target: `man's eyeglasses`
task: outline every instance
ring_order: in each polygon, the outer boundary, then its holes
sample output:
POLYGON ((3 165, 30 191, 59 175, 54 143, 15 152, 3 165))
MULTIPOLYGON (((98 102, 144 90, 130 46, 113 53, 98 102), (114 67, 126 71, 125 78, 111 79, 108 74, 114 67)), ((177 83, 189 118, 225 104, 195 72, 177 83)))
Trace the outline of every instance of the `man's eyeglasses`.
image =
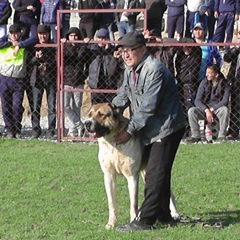
POLYGON ((128 48, 119 50, 118 53, 123 56, 126 54, 129 55, 130 54, 135 50, 141 47, 137 47, 135 48, 128 48))

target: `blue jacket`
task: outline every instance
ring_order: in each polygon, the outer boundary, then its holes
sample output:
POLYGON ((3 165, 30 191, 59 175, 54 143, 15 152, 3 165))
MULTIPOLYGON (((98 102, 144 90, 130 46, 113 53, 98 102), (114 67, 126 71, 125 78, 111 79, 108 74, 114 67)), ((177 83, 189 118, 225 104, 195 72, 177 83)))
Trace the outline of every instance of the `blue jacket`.
POLYGON ((168 16, 173 16, 184 15, 184 5, 188 2, 185 0, 172 0, 174 1, 169 0, 165 0, 165 3, 168 7, 168 16))
MULTIPOLYGON (((62 10, 63 8, 63 4, 62 0, 44 0, 44 1, 42 4, 41 9, 40 24, 56 24, 57 22, 57 10, 62 10)), ((61 13, 60 20, 62 23, 62 15, 61 13)))
POLYGON ((0 2, 0 25, 2 24, 6 24, 8 23, 8 19, 9 19, 12 13, 12 9, 8 0, 3 0, 1 1, 0 2))
MULTIPOLYGON (((207 66, 209 66, 215 63, 213 62, 216 61, 216 65, 217 63, 218 67, 221 67, 222 65, 222 57, 219 51, 217 46, 208 46, 208 55, 207 66)), ((207 43, 213 43, 212 40, 208 40, 207 43)))
POLYGON ((229 12, 238 13, 239 15, 240 11, 240 1, 238 0, 215 0, 214 9, 214 11, 218 11, 220 13, 229 12))
POLYGON ((112 101, 116 106, 122 110, 130 106, 131 112, 131 117, 128 125, 126 131, 132 135, 134 135, 140 132, 142 136, 145 145, 150 144, 171 134, 185 127, 186 121, 180 101, 179 94, 175 83, 175 79, 171 73, 162 62, 153 57, 150 53, 146 53, 144 57, 135 70, 138 77, 136 87, 133 80, 133 68, 126 68, 124 75, 124 80, 122 85, 119 90, 118 94, 112 101))

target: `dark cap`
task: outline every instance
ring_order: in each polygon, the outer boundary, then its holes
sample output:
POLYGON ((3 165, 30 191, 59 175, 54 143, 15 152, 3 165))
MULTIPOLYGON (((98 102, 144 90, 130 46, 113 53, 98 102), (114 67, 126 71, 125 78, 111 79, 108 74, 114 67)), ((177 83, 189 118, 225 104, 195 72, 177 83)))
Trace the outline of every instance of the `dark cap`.
POLYGON ((50 29, 49 26, 42 24, 40 25, 38 25, 37 30, 38 33, 50 33, 50 29))
POLYGON ((179 41, 179 43, 196 43, 194 39, 192 38, 182 37, 184 38, 180 38, 179 41))
POLYGON ((152 29, 151 31, 150 29, 149 36, 160 37, 161 37, 161 32, 157 29, 152 29))
POLYGON ((100 28, 96 33, 96 37, 102 37, 109 38, 109 31, 108 30, 104 28, 100 28))
POLYGON ((11 25, 9 28, 9 32, 12 33, 17 33, 22 31, 22 27, 18 24, 14 23, 16 24, 11 25))
POLYGON ((199 22, 197 23, 196 23, 193 29, 199 28, 200 29, 204 30, 205 28, 203 23, 199 22))
POLYGON ((134 31, 132 32, 126 33, 122 38, 117 46, 117 48, 122 47, 129 47, 136 48, 141 46, 146 45, 146 41, 142 33, 136 32, 138 31, 134 31))
POLYGON ((69 40, 69 36, 71 33, 75 33, 78 37, 78 41, 79 40, 81 39, 81 35, 80 30, 76 27, 71 27, 66 34, 66 36, 65 36, 67 40, 69 40))

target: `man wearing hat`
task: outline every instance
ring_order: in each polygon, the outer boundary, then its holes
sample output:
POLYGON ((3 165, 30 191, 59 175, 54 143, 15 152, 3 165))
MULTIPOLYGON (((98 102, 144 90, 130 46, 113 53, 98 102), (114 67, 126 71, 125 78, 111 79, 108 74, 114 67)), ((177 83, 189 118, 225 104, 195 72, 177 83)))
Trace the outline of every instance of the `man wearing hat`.
POLYGON ((186 120, 181 106, 180 99, 173 75, 170 72, 163 63, 156 59, 147 51, 144 36, 136 31, 124 35, 120 42, 118 48, 126 65, 124 76, 124 81, 117 95, 112 102, 122 111, 128 107, 131 109, 131 115, 129 123, 125 131, 115 137, 116 144, 126 143, 131 137, 141 137, 145 145, 143 154, 148 157, 148 162, 146 168, 144 199, 142 205, 138 210, 135 218, 131 223, 117 227, 117 231, 152 230, 154 225, 157 220, 161 222, 169 222, 173 220, 171 216, 169 207, 170 201, 171 170, 178 147, 185 130, 186 120))
POLYGON ((222 57, 219 51, 217 46, 209 45, 207 46, 202 44, 207 43, 212 43, 212 40, 209 40, 205 38, 205 27, 203 23, 199 22, 197 23, 196 23, 193 29, 193 33, 195 41, 201 45, 202 55, 201 66, 200 71, 198 75, 198 80, 200 81, 205 78, 206 71, 207 67, 215 63, 221 68, 222 64, 222 57))
MULTIPOLYGON (((41 135, 40 118, 40 112, 44 90, 46 91, 47 100, 48 108, 48 125, 47 138, 51 138, 54 136, 56 125, 56 80, 57 74, 56 55, 56 51, 55 47, 39 47, 34 49, 34 55, 31 61, 32 68, 31 77, 31 83, 33 94, 33 98, 32 123, 32 130, 33 128, 32 138, 37 138, 41 135)), ((47 44, 52 43, 50 39, 50 26, 44 25, 38 25, 37 29, 38 33, 39 44, 47 44)))
MULTIPOLYGON (((96 39, 98 42, 85 47, 85 51, 81 54, 84 56, 89 67, 89 79, 88 84, 91 89, 117 89, 118 82, 120 81, 120 75, 122 71, 121 64, 118 64, 118 59, 113 56, 114 50, 114 46, 105 41, 109 41, 109 34, 108 30, 104 28, 100 28, 96 33, 96 39)), ((116 94, 110 93, 92 93, 92 102, 93 104, 101 102, 110 102, 116 94)))
POLYGON ((0 39, 0 91, 2 106, 2 111, 5 124, 5 133, 8 138, 21 138, 21 131, 22 125, 21 125, 23 110, 24 110, 22 105, 24 94, 25 85, 24 79, 27 73, 28 60, 28 56, 32 51, 30 47, 34 45, 36 41, 31 41, 34 39, 29 39, 25 41, 21 41, 22 34, 22 30, 21 26, 17 24, 14 24, 9 27, 9 36, 0 39))

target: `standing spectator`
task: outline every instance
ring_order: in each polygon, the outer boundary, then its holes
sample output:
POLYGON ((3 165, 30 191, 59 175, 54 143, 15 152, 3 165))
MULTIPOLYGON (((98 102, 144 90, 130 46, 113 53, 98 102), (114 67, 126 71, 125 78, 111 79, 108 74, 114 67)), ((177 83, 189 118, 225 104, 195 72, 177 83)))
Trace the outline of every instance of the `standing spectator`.
MULTIPOLYGON (((68 42, 64 44, 63 52, 64 56, 64 66, 63 70, 64 88, 66 90, 71 90, 69 91, 64 93, 64 107, 66 116, 70 119, 70 127, 68 132, 68 136, 74 137, 79 133, 81 134, 83 124, 81 120, 81 111, 83 92, 70 92, 72 90, 83 89, 86 77, 84 70, 84 64, 83 59, 80 59, 79 57, 81 50, 81 44, 75 42, 73 41, 81 40, 81 35, 79 29, 75 27, 69 29, 66 35, 66 39, 68 42)), ((63 39, 62 42, 66 42, 63 39)))
POLYGON ((197 13, 199 9, 200 6, 205 3, 205 0, 187 0, 187 11, 186 15, 185 32, 185 37, 192 37, 192 30, 194 26, 194 19, 195 13, 197 13))
MULTIPOLYGON (((227 80, 230 82, 231 86, 230 109, 231 109, 229 127, 227 135, 227 140, 235 140, 239 138, 240 122, 240 47, 236 46, 226 51, 224 55, 224 61, 231 64, 227 75, 227 80)), ((238 44, 240 41, 240 31, 237 36, 238 36, 238 44)))
MULTIPOLYGON (((57 10, 62 10, 63 8, 63 1, 61 0, 44 0, 42 4, 41 11, 40 20, 40 24, 43 24, 50 27, 51 32, 53 41, 55 43, 57 43, 57 10)), ((61 25, 62 23, 62 15, 61 13, 60 17, 61 25)))
POLYGON ((92 39, 94 36, 96 29, 96 25, 94 9, 97 7, 98 3, 98 1, 96 0, 79 0, 78 5, 78 9, 81 10, 88 10, 92 9, 94 11, 87 13, 79 13, 80 20, 79 25, 79 29, 83 38, 88 38, 92 39))
MULTIPOLYGON (((104 28, 108 29, 109 33, 110 40, 113 41, 115 40, 114 31, 116 26, 114 13, 97 13, 96 16, 96 20, 98 24, 98 29, 103 28, 104 28)), ((116 4, 115 1, 111 0, 104 0, 100 2, 99 2, 97 6, 97 9, 114 9, 116 8, 116 4)))
POLYGON ((0 38, 1 38, 7 35, 7 28, 8 20, 10 17, 12 13, 12 9, 8 0, 0 0, 0 38))
MULTIPOLYGON (((71 13, 63 13, 62 19, 62 23, 61 36, 66 36, 67 33, 70 27, 70 23, 71 13)), ((76 8, 76 1, 74 0, 63 0, 63 9, 66 10, 70 10, 76 8)))
POLYGON ((141 6, 139 7, 143 7, 144 6, 147 10, 147 28, 149 31, 153 29, 157 29, 161 32, 162 32, 164 28, 163 25, 163 15, 167 8, 166 3, 165 5, 165 0, 142 0, 141 2, 141 6))
POLYGON ((187 1, 185 0, 165 0, 165 2, 168 8, 167 17, 167 29, 168 37, 170 38, 174 38, 175 34, 175 30, 179 35, 181 37, 183 37, 185 16, 184 9, 184 5, 186 5, 187 1))
MULTIPOLYGON (((175 64, 176 66, 176 78, 178 82, 179 90, 181 94, 182 99, 181 100, 183 105, 185 109, 185 113, 187 114, 188 109, 193 106, 194 106, 194 102, 196 94, 199 84, 198 76, 200 69, 201 65, 202 53, 200 46, 194 46, 184 45, 181 50, 178 51, 175 64)), ((192 39, 188 38, 183 38, 179 40, 179 42, 187 44, 192 44, 196 42, 192 39)))
POLYGON ((238 0, 215 0, 214 11, 214 15, 217 20, 217 26, 213 37, 213 41, 223 43, 225 40, 225 33, 226 35, 226 42, 230 43, 231 42, 232 42, 234 26, 234 22, 238 20, 239 19, 240 9, 240 1, 238 0))
POLYGON ((171 182, 171 172, 177 150, 183 134, 186 121, 181 106, 179 96, 175 83, 175 79, 163 63, 156 59, 147 51, 146 42, 143 35, 136 32, 127 33, 122 39, 117 47, 121 47, 121 54, 124 61, 127 66, 124 73, 124 81, 117 95, 112 102, 122 111, 128 107, 131 109, 131 116, 126 129, 115 137, 116 145, 126 143, 133 137, 140 137, 144 142, 144 149, 143 155, 148 158, 146 169, 144 196, 144 200, 133 221, 128 224, 116 227, 118 231, 153 230, 153 226, 157 220, 161 222, 169 222, 173 221, 171 216, 169 207, 171 182))
MULTIPOLYGON (((51 139, 54 135, 56 126, 56 81, 57 77, 56 54, 56 49, 52 47, 39 47, 35 49, 34 56, 31 60, 31 64, 33 68, 31 75, 31 82, 33 94, 33 102, 32 123, 32 127, 33 131, 32 138, 37 138, 41 135, 40 118, 40 112, 44 90, 46 91, 47 102, 48 108, 48 128, 47 137, 51 139)), ((50 40, 50 30, 49 26, 45 25, 39 25, 37 29, 38 33, 39 45, 43 44, 52 43, 50 40)))
MULTIPOLYGON (((183 46, 181 50, 178 51, 175 63, 176 69, 176 79, 178 83, 178 88, 180 93, 182 106, 183 106, 185 115, 187 116, 188 109, 193 106, 194 106, 194 102, 196 95, 197 90, 199 85, 198 76, 200 70, 202 53, 200 47, 196 46, 183 46)), ((179 42, 188 44, 195 43, 194 39, 186 38, 181 38, 179 42)), ((189 125, 187 125, 184 138, 189 136, 190 130, 189 125)))
POLYGON ((20 41, 22 34, 22 30, 21 26, 17 24, 14 24, 9 27, 9 39, 6 37, 0 39, 0 92, 2 108, 2 112, 5 125, 5 130, 7 138, 21 138, 21 131, 22 127, 21 122, 22 120, 23 108, 22 104, 24 96, 24 82, 23 80, 26 75, 26 68, 29 62, 26 62, 31 51, 30 47, 32 47, 33 43, 31 39, 24 41, 20 41))
POLYGON ((194 38, 197 43, 201 44, 202 54, 201 67, 200 71, 198 75, 198 79, 201 81, 204 77, 205 79, 206 71, 207 67, 214 64, 215 61, 218 66, 220 69, 222 65, 222 57, 219 51, 217 46, 210 45, 206 46, 202 44, 205 43, 212 43, 212 41, 210 40, 205 39, 205 35, 204 33, 205 28, 203 24, 199 22, 194 27, 193 32, 194 38))
MULTIPOLYGON (((109 43, 104 42, 109 40, 109 33, 107 29, 101 27, 96 33, 96 38, 100 43, 90 45, 82 54, 86 56, 86 61, 89 65, 89 79, 88 84, 91 89, 117 89, 120 80, 121 80, 120 76, 122 72, 122 67, 119 63, 119 59, 114 57, 114 46, 109 43)), ((94 104, 102 102, 110 102, 116 94, 112 93, 106 93, 92 93, 92 103, 94 104)))
MULTIPOLYGON (((156 58, 164 63, 165 65, 170 71, 173 75, 174 77, 175 75, 175 58, 179 47, 175 46, 166 46, 162 45, 164 46, 149 46, 148 49, 151 54, 156 58)), ((156 42, 161 43, 159 42, 166 43, 177 43, 178 41, 177 39, 171 38, 161 38, 161 33, 160 31, 156 29, 152 29, 151 31, 146 30, 144 33, 144 37, 145 37, 148 43, 152 43, 156 42)))
POLYGON ((230 92, 230 88, 228 83, 221 72, 217 65, 212 65, 207 68, 206 74, 206 78, 201 82, 197 92, 195 103, 195 107, 190 108, 188 112, 188 117, 191 130, 192 137, 189 142, 195 143, 201 141, 200 131, 199 129, 198 120, 204 119, 210 125, 214 123, 217 119, 219 122, 219 128, 218 137, 217 141, 221 142, 225 140, 226 136, 226 131, 228 124, 228 104, 230 92))
MULTIPOLYGON (((121 38, 127 33, 132 32, 135 30, 136 20, 136 18, 139 13, 135 12, 116 12, 116 18, 119 36, 121 38)), ((117 0, 116 8, 119 9, 133 9, 140 8, 140 4, 139 0, 117 0)))
POLYGON ((206 0, 206 3, 208 7, 208 39, 211 40, 212 40, 214 34, 215 28, 216 19, 214 15, 214 8, 215 0, 206 0))
POLYGON ((37 27, 39 23, 40 18, 41 4, 39 0, 14 0, 13 2, 13 6, 15 10, 18 14, 19 16, 19 20, 25 23, 26 26, 25 35, 26 38, 30 36, 30 34, 35 37, 37 37, 37 27))

